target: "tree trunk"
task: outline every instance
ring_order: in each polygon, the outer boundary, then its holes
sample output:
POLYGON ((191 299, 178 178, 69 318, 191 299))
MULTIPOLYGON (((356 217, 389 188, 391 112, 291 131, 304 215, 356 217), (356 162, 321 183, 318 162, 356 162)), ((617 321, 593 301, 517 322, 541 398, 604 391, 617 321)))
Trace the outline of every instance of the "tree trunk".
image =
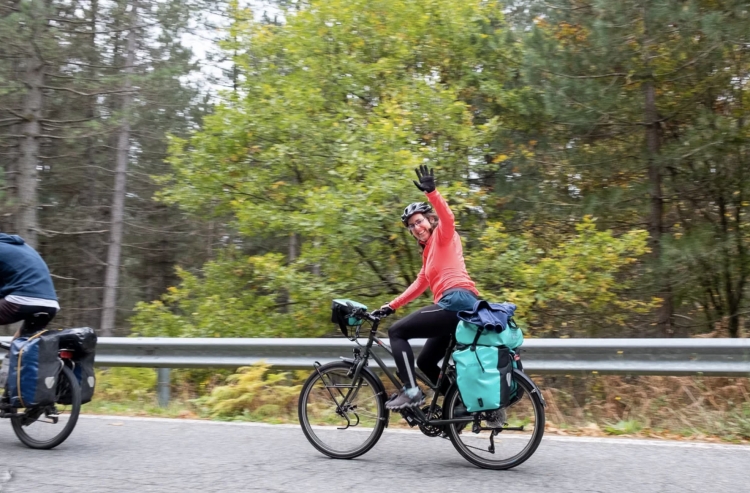
POLYGON ((41 133, 41 120, 43 101, 42 87, 44 83, 44 63, 32 50, 26 58, 25 65, 24 83, 28 90, 23 101, 23 113, 24 121, 21 126, 20 162, 18 167, 17 188, 19 206, 16 221, 16 230, 30 246, 37 248, 38 224, 38 218, 37 211, 38 205, 37 180, 41 133))
MULTIPOLYGON (((293 263, 299 256, 299 238, 296 233, 292 233, 289 235, 288 246, 288 260, 289 264, 293 263)), ((289 305, 291 302, 290 292, 286 289, 282 289, 279 294, 278 299, 280 313, 289 313, 289 305)))
MULTIPOLYGON (((648 174, 650 185, 650 209, 649 222, 650 246, 657 268, 657 277, 660 284, 658 297, 662 298, 663 302, 657 313, 657 323, 662 336, 670 337, 674 334, 673 321, 673 296, 669 274, 663 263, 661 240, 664 228, 663 224, 664 210, 661 163, 659 157, 661 146, 661 139, 659 133, 658 113, 656 103, 656 91, 653 76, 649 75, 643 84, 644 96, 644 114, 646 126, 646 140, 648 168, 648 174)), ((645 64, 649 66, 651 55, 651 45, 648 7, 644 6, 643 16, 645 29, 644 49, 643 54, 645 64)))
POLYGON ((136 44, 137 0, 132 0, 131 4, 129 32, 126 45, 126 56, 125 79, 123 86, 124 94, 122 101, 122 123, 118 138, 114 190, 111 211, 110 241, 108 251, 104 290, 104 304, 100 328, 102 336, 113 336, 116 318, 117 298, 123 231, 124 207, 126 188, 126 178, 129 155, 130 137, 130 130, 129 113, 133 98, 131 91, 132 87, 131 75, 134 71, 135 54, 136 44))
MULTIPOLYGON (((321 277, 321 266, 320 262, 317 262, 313 264, 312 269, 312 274, 317 277, 321 277)), ((321 240, 317 239, 313 242, 314 247, 316 251, 319 249, 320 245, 320 241, 321 240)))
POLYGON ((293 262, 299 257, 299 252, 298 237, 296 233, 291 233, 289 237, 288 252, 288 258, 289 264, 293 262))
POLYGON ((664 210, 661 167, 658 157, 660 149, 660 139, 658 126, 654 83, 649 80, 644 85, 645 104, 646 136, 648 159, 648 173, 650 185, 650 214, 649 221, 650 247, 657 266, 658 276, 660 284, 659 295, 663 302, 658 311, 657 321, 660 331, 663 336, 671 337, 674 332, 672 321, 673 317, 673 296, 671 288, 669 275, 663 264, 661 241, 663 230, 663 220, 664 210))
MULTIPOLYGON (((98 235, 80 235, 77 240, 79 252, 87 252, 79 258, 78 289, 75 297, 80 313, 76 323, 95 328, 101 322, 101 309, 103 302, 104 259, 106 254, 106 248, 104 238, 98 235)), ((88 213, 84 229, 95 230, 100 228, 102 222, 108 220, 107 213, 101 205, 100 176, 96 148, 99 142, 99 137, 91 137, 86 140, 85 158, 87 167, 86 176, 87 183, 80 197, 80 202, 88 213)), ((97 0, 92 0, 90 6, 90 32, 88 61, 90 65, 88 76, 92 81, 100 76, 98 67, 101 62, 96 44, 99 4, 97 0)), ((94 121, 98 113, 99 96, 93 95, 89 99, 85 116, 94 121)))

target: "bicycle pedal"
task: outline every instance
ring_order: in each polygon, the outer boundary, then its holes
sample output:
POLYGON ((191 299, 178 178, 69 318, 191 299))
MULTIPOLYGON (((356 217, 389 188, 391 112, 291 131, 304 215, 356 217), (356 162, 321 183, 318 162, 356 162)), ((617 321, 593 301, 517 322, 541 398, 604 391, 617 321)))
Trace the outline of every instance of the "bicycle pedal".
POLYGON ((410 427, 418 426, 419 422, 415 417, 404 410, 402 410, 401 413, 402 416, 410 427))

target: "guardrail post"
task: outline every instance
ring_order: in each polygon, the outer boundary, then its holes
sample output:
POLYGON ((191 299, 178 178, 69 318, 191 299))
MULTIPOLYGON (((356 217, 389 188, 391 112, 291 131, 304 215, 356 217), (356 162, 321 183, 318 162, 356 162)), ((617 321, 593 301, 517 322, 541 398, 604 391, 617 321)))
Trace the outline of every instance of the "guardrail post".
POLYGON ((171 386, 170 375, 170 368, 157 368, 157 383, 158 403, 160 407, 167 407, 169 403, 171 386))

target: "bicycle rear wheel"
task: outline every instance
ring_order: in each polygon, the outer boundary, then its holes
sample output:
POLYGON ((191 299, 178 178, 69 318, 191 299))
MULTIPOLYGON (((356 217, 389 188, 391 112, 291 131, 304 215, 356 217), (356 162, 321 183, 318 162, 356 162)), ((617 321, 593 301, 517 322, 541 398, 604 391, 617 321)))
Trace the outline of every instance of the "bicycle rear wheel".
MULTIPOLYGON (((545 419, 544 408, 539 395, 532 385, 514 374, 514 379, 522 393, 520 399, 505 409, 507 414, 506 423, 502 428, 486 430, 482 429, 476 434, 471 424, 453 424, 446 427, 451 441, 458 452, 471 463, 482 468, 500 470, 513 468, 523 463, 534 453, 541 441, 544 433, 545 419)), ((445 398, 444 415, 449 419, 466 416, 459 390, 455 385, 445 398)), ((480 421, 483 428, 487 422, 480 421)))
POLYGON ((332 458, 349 459, 357 457, 367 452, 376 444, 383 432, 387 419, 381 382, 369 372, 362 372, 355 382, 353 378, 353 365, 345 362, 334 362, 320 367, 313 372, 302 387, 298 407, 299 420, 305 435, 312 445, 322 453, 332 458))
POLYGON ((80 387, 71 369, 64 365, 57 386, 57 401, 62 396, 68 396, 71 404, 65 406, 57 405, 41 406, 26 408, 22 414, 11 418, 12 427, 15 433, 22 443, 33 449, 52 449, 65 441, 74 429, 79 415, 81 403, 80 387))

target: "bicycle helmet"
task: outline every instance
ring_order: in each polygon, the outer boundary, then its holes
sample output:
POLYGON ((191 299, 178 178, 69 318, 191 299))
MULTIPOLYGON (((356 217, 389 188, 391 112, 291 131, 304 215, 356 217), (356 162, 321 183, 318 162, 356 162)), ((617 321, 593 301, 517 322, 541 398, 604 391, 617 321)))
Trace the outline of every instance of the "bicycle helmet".
POLYGON ((408 226, 408 219, 413 215, 417 213, 423 213, 421 214, 432 212, 432 208, 431 205, 423 202, 416 202, 410 204, 405 208, 401 218, 402 221, 405 226, 408 226))

